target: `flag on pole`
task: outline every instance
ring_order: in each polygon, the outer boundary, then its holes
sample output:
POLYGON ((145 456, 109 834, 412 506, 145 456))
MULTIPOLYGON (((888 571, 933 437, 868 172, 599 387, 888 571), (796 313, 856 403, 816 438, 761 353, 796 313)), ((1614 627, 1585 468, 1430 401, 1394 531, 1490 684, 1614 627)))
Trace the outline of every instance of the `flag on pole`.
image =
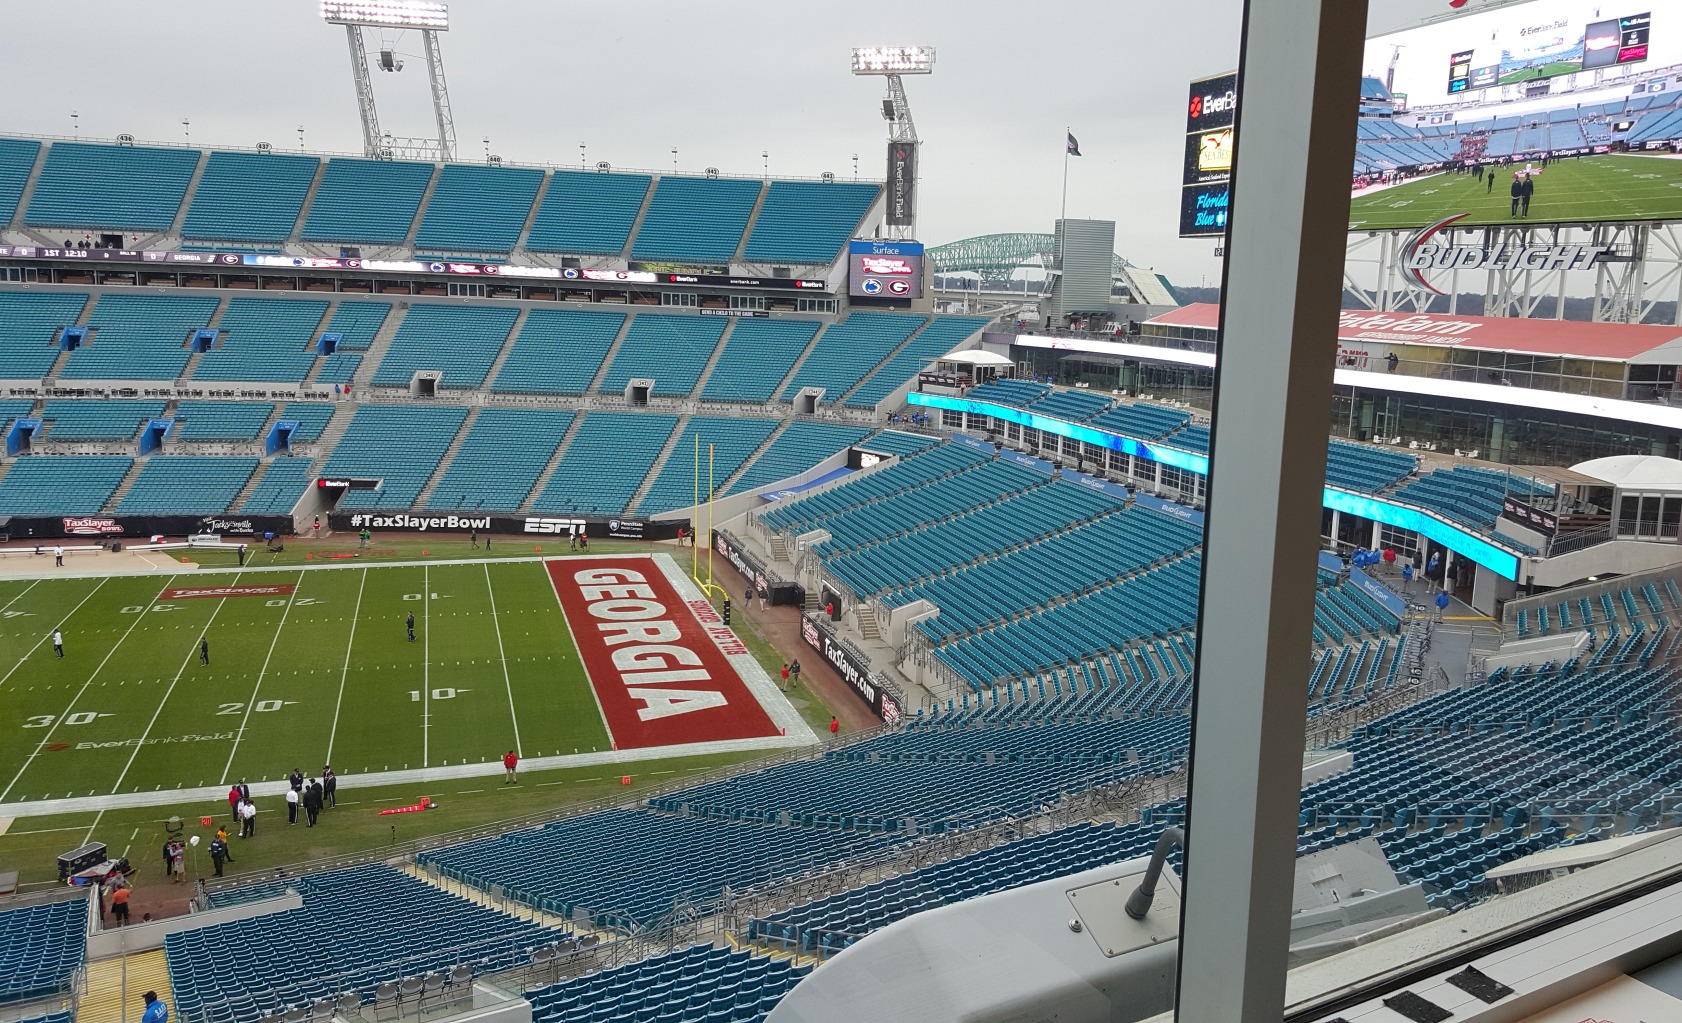
POLYGON ((1078 141, 1072 134, 1072 132, 1067 132, 1066 155, 1078 157, 1082 155, 1080 151, 1078 141))

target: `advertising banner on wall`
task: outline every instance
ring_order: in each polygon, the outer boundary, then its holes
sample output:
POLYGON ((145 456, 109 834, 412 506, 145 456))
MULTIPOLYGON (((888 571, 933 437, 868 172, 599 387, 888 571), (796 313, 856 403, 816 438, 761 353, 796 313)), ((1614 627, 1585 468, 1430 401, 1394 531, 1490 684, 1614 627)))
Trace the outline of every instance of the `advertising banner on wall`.
POLYGON ((1226 232, 1234 142, 1234 121, 1238 100, 1235 71, 1191 82, 1188 96, 1179 234, 1183 237, 1221 236, 1226 232))
POLYGON ((887 198, 886 223, 891 226, 908 226, 913 224, 915 219, 915 204, 917 143, 889 142, 887 152, 887 198))
POLYGON ((12 517, 0 525, 0 529, 14 539, 77 537, 101 541, 122 540, 133 541, 155 536, 189 536, 209 534, 225 536, 233 540, 257 537, 268 531, 281 536, 292 531, 293 521, 290 516, 263 515, 191 516, 117 516, 12 517))
POLYGON ((405 513, 333 512, 327 519, 334 530, 388 532, 466 534, 471 532, 501 534, 520 534, 536 537, 565 537, 581 533, 593 539, 663 540, 675 538, 680 522, 625 518, 553 515, 511 516, 461 514, 445 515, 428 515, 405 513))
POLYGON ((879 718, 890 723, 899 719, 901 710, 897 700, 871 681, 869 665, 833 632, 829 623, 819 616, 807 614, 802 617, 801 633, 803 640, 824 659, 879 718))

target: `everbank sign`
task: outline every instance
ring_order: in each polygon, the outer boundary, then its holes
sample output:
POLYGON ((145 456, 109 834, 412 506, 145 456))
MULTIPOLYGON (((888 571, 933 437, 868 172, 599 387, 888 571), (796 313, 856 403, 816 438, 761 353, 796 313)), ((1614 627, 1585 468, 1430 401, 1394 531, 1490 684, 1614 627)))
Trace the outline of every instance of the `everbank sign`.
POLYGON ((1591 269, 1611 250, 1611 246, 1575 244, 1523 245, 1498 244, 1491 247, 1437 243, 1430 240, 1470 214, 1462 213, 1435 223, 1418 231, 1403 244, 1400 260, 1404 278, 1410 283, 1436 294, 1445 294, 1425 277, 1426 270, 1520 270, 1541 271, 1591 269))
POLYGON ((1412 315, 1350 310, 1343 310, 1339 318, 1339 339, 1344 340, 1364 340, 1394 343, 1456 345, 1468 340, 1468 336, 1483 325, 1477 322, 1434 315, 1412 315))

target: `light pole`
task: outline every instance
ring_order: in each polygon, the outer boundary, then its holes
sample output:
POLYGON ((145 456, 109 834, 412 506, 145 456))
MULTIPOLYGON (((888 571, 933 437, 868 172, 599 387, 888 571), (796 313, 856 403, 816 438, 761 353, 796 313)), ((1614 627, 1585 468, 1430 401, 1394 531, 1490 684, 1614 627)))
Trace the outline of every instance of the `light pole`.
POLYGON ((417 30, 421 35, 426 58, 437 133, 436 140, 401 138, 392 148, 394 156, 432 158, 448 161, 456 159, 455 127, 443 69, 437 33, 449 30, 448 4, 432 0, 321 0, 320 13, 325 22, 346 27, 366 158, 379 158, 385 145, 377 114, 362 29, 367 28, 417 30))
POLYGON ((887 195, 886 224, 892 237, 907 239, 915 237, 915 187, 918 137, 902 82, 902 76, 932 74, 936 54, 933 46, 856 47, 852 52, 852 75, 886 77, 888 95, 882 101, 882 117, 889 122, 887 158, 887 195))

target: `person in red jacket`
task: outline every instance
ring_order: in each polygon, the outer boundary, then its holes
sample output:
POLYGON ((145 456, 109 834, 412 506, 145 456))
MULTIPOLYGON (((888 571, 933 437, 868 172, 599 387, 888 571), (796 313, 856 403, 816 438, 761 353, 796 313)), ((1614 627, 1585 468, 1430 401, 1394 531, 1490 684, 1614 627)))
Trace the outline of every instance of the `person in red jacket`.
POLYGON ((239 818, 239 805, 242 797, 238 786, 236 785, 231 787, 227 797, 230 807, 230 812, 233 819, 237 822, 239 818))
POLYGON ((838 718, 833 715, 829 728, 832 737, 837 737, 840 729, 838 718))
POLYGON ((516 776, 516 769, 518 762, 518 758, 514 750, 510 749, 505 754, 502 760, 505 770, 505 784, 513 784, 517 783, 516 776))

